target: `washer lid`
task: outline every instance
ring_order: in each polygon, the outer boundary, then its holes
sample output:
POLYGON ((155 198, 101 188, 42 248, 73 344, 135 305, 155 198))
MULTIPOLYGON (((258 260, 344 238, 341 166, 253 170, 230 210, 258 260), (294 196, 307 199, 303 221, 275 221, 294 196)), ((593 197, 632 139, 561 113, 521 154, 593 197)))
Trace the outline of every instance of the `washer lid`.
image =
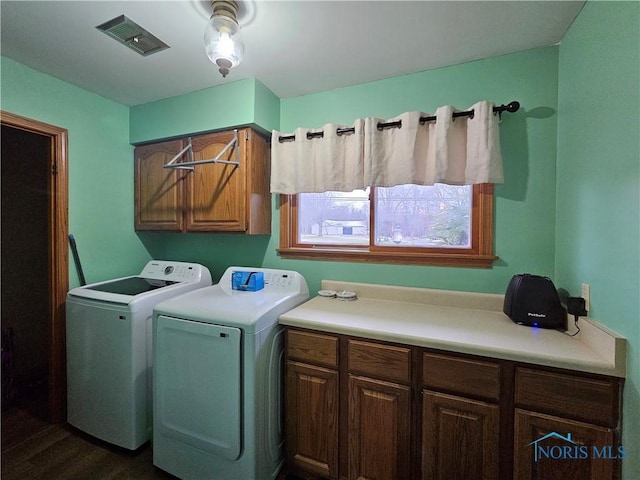
POLYGON ((68 292, 68 297, 84 298, 123 305, 129 305, 142 302, 149 302, 156 303, 162 300, 194 289, 211 285, 211 275, 208 269, 201 265, 193 263, 175 262, 151 260, 144 268, 140 274, 95 283, 75 288, 68 292))

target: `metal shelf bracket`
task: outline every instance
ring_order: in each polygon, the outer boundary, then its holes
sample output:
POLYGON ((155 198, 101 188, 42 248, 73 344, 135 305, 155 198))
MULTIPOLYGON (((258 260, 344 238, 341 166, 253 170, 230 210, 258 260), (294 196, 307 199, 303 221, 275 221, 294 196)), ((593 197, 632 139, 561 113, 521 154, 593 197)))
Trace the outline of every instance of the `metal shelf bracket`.
POLYGON ((214 159, 193 161, 193 149, 191 139, 189 136, 187 146, 180 151, 175 157, 162 167, 169 169, 183 169, 193 171, 196 165, 209 164, 215 163, 218 164, 222 164, 233 165, 237 167, 240 165, 239 159, 238 136, 238 130, 234 128, 234 137, 214 159), (233 161, 219 160, 228 150, 235 146, 235 154, 236 160, 233 161), (187 162, 178 162, 179 159, 188 151, 189 159, 187 162))

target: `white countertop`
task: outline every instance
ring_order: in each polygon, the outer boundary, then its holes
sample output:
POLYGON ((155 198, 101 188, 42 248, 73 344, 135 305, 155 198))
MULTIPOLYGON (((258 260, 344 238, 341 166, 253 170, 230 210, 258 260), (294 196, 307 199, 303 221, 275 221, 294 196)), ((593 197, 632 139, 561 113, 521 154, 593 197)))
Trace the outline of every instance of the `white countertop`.
MULTIPOLYGON (((315 330, 469 354, 620 377, 624 377, 626 372, 626 342, 624 338, 586 318, 579 319, 580 333, 573 337, 559 331, 515 325, 502 311, 503 295, 497 295, 353 283, 323 280, 322 289, 355 291, 359 297, 354 301, 344 301, 333 298, 316 297, 280 316, 280 324, 315 330)), ((571 316, 569 333, 576 332, 571 316)))

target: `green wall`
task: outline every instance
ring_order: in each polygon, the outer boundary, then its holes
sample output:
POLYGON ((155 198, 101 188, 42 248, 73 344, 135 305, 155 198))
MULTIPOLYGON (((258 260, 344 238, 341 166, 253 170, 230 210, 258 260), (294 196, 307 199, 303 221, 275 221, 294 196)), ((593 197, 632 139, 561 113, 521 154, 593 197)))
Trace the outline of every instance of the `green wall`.
POLYGON ((417 110, 432 113, 439 106, 449 104, 464 109, 481 100, 490 100, 500 104, 516 100, 521 103, 521 110, 514 114, 505 114, 501 126, 501 144, 504 158, 505 184, 495 187, 496 206, 495 251, 500 258, 492 269, 473 269, 325 262, 279 262, 274 252, 276 238, 268 250, 266 261, 271 266, 290 264, 303 272, 315 288, 321 278, 338 278, 348 280, 461 290, 503 293, 511 276, 519 272, 534 272, 546 275, 553 275, 555 226, 555 153, 557 94, 557 46, 477 61, 445 68, 417 73, 311 95, 281 100, 281 130, 288 133, 298 127, 316 128, 330 122, 350 124, 357 118, 371 116, 387 119, 406 111, 417 110))
MULTIPOLYGON (((283 260, 274 252, 278 245, 279 218, 274 195, 272 235, 252 238, 231 235, 173 234, 146 234, 141 236, 153 256, 175 256, 204 261, 218 277, 228 265, 257 264, 269 267, 299 270, 306 278, 312 291, 319 289, 321 279, 338 278, 344 280, 499 293, 503 293, 513 273, 532 272, 552 276, 554 272, 555 214, 555 158, 557 123, 558 47, 550 47, 463 64, 280 101, 280 131, 291 131, 299 126, 315 128, 329 122, 349 124, 356 118, 370 116, 388 118, 408 110, 434 111, 438 106, 450 103, 460 108, 467 108, 479 100, 488 99, 499 104, 517 100, 523 105, 517 113, 505 114, 501 126, 501 141, 505 167, 505 184, 496 186, 496 228, 495 251, 500 258, 492 269, 385 265, 381 264, 283 260)), ((167 110, 154 110, 153 116, 168 117, 172 104, 153 105, 167 110)), ((132 123, 142 119, 132 114, 132 123)))
MULTIPOLYGON (((591 284, 591 316, 628 338, 628 374, 624 397, 624 439, 629 456, 623 463, 624 477, 631 480, 640 469, 638 442, 640 435, 640 219, 639 71, 639 2, 588 2, 559 46, 537 49, 315 94, 281 100, 254 78, 130 108, 130 109, 2 57, 1 109, 69 129, 70 193, 69 231, 76 234, 88 281, 117 277, 140 269, 149 258, 166 258, 205 263, 216 280, 229 265, 257 265, 298 270, 306 277, 314 293, 324 278, 460 290, 502 293, 513 273, 528 272, 552 276, 557 285, 577 294, 581 283, 591 284), (349 124, 356 118, 371 116, 388 118, 409 110, 432 112, 440 105, 451 104, 464 109, 482 98, 503 104, 516 99, 522 104, 520 112, 505 115, 501 125, 501 141, 505 167, 505 184, 496 187, 495 253, 501 258, 491 269, 476 269, 283 260, 277 254, 279 223, 276 195, 273 200, 272 236, 133 233, 133 172, 131 144, 246 124, 287 132, 299 127, 317 128, 328 122, 349 124)), ((74 266, 70 266, 72 287, 77 284, 74 266)))
MULTIPOLYGON (((137 273, 151 257, 133 230, 133 151, 129 141, 129 108, 29 68, 5 57, 0 57, 1 79, 0 108, 5 111, 57 126, 68 130, 69 205, 69 232, 75 235, 86 279, 91 282, 137 273)), ((79 285, 75 268, 70 257, 70 287, 79 285)))
POLYGON ((280 99, 273 94, 269 89, 256 79, 255 83, 254 112, 253 125, 264 130, 266 134, 279 127, 280 123, 280 99))
POLYGON ((252 78, 236 81, 186 94, 132 107, 130 111, 130 143, 135 144, 166 138, 222 129, 231 126, 254 125, 266 132, 279 127, 279 99, 258 80, 252 78))
POLYGON ((640 2, 595 2, 589 1, 562 41, 560 48, 559 73, 559 123, 558 128, 556 274, 557 282, 578 296, 581 283, 589 283, 591 290, 590 316, 628 338, 627 377, 624 389, 623 441, 629 456, 623 463, 624 478, 637 480, 640 469, 640 167, 640 2))
POLYGON ((623 463, 624 477, 631 480, 639 469, 638 462, 639 360, 640 288, 638 170, 638 3, 589 2, 560 46, 532 50, 280 101, 280 131, 287 132, 299 127, 317 128, 328 122, 349 124, 356 118, 370 116, 388 118, 408 110, 434 111, 437 106, 449 103, 463 109, 483 98, 503 104, 516 99, 523 105, 518 113, 505 115, 501 125, 501 142, 505 165, 505 184, 496 187, 495 252, 501 257, 491 270, 289 260, 277 256, 279 220, 275 195, 271 236, 148 234, 141 236, 152 254, 205 262, 217 279, 228 265, 257 265, 298 270, 305 276, 313 293, 318 289, 322 278, 450 289, 502 293, 513 273, 529 272, 552 276, 558 286, 577 294, 581 282, 592 285, 591 316, 627 337, 629 349, 629 369, 624 398, 624 442, 630 455, 623 463))

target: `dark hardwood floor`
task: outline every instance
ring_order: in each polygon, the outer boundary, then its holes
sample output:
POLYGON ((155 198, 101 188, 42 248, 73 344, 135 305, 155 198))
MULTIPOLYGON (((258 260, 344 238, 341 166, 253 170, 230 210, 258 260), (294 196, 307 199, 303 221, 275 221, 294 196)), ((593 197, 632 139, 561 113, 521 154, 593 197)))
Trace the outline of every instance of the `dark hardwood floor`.
MULTIPOLYGON (((98 440, 66 424, 52 425, 40 419, 27 409, 14 408, 2 413, 1 464, 1 476, 2 480, 145 480, 153 479, 169 480, 177 478, 153 466, 151 446, 148 444, 133 452, 119 448, 98 440)), ((282 472, 276 480, 285 480, 286 476, 282 472)))
POLYGON ((52 425, 36 418, 27 411, 20 409, 12 409, 2 414, 2 431, 1 476, 3 480, 90 480, 111 479, 115 480, 136 479, 176 479, 173 476, 153 466, 151 448, 148 444, 133 452, 109 445, 85 434, 66 424, 52 425))

